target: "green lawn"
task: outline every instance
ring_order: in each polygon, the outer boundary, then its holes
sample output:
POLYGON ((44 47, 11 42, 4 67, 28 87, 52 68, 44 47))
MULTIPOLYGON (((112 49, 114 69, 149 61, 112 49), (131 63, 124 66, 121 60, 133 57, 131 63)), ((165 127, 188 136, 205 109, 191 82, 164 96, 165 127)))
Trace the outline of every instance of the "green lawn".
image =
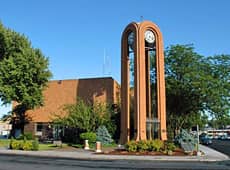
POLYGON ((54 150, 59 148, 63 148, 67 147, 67 144, 62 144, 62 146, 57 146, 53 144, 39 144, 39 149, 40 151, 49 150, 54 150))
POLYGON ((8 139, 0 139, 0 147, 8 147, 10 140, 8 139))
MULTIPOLYGON (((41 144, 40 142, 39 146, 39 150, 41 151, 50 150, 54 150, 56 149, 68 147, 68 144, 63 143, 62 146, 57 146, 53 144, 41 144)), ((10 139, 0 139, 0 147, 8 147, 10 142, 10 139)), ((104 145, 101 147, 106 148, 115 147, 118 145, 116 144, 111 144, 109 145, 104 145)), ((83 148, 83 145, 81 144, 73 144, 69 146, 71 146, 77 148, 83 148)), ((95 149, 95 144, 93 144, 91 145, 90 146, 91 149, 95 149)))
MULTIPOLYGON (((39 150, 52 150, 60 148, 60 146, 58 146, 51 144, 39 144, 39 150)), ((10 143, 10 139, 0 139, 0 147, 8 147, 9 143, 10 143)), ((62 148, 66 147, 68 145, 66 144, 62 144, 62 148)))

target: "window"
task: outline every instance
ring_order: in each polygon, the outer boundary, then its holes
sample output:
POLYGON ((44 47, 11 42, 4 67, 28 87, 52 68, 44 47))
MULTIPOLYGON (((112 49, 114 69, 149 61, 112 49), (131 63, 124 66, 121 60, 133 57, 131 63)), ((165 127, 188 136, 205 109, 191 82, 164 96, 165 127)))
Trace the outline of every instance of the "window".
POLYGON ((43 126, 43 124, 41 123, 37 123, 36 126, 36 131, 38 132, 42 132, 43 126))

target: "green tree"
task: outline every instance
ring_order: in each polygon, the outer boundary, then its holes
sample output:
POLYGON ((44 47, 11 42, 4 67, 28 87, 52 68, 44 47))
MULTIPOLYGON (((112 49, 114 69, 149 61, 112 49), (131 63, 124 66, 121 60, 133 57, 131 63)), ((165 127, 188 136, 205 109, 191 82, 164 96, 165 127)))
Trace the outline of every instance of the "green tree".
MULTIPOLYGON (((169 136, 175 136, 177 131, 182 128, 186 128, 188 129, 197 124, 201 127, 208 123, 208 115, 212 115, 215 127, 222 127, 227 125, 230 117, 230 80, 230 55, 218 55, 207 57, 201 55, 197 53, 192 45, 172 45, 165 50, 165 69, 166 91, 167 128, 169 136)), ((152 94, 152 108, 151 110, 156 112, 156 81, 157 77, 155 68, 156 64, 156 54, 154 50, 150 54, 150 75, 152 94)), ((134 76, 134 69, 133 58, 131 57, 130 73, 134 76)))
POLYGON ((210 126, 216 129, 225 129, 227 125, 230 125, 230 116, 227 114, 225 114, 220 117, 212 117, 212 119, 208 121, 209 126, 210 126))
POLYGON ((93 128, 95 125, 96 116, 91 114, 91 107, 88 106, 83 100, 79 99, 78 100, 75 104, 68 104, 64 106, 63 107, 62 112, 63 110, 66 114, 63 118, 63 115, 59 113, 55 113, 54 117, 53 118, 53 122, 60 125, 65 126, 72 128, 77 128, 83 131, 87 132, 91 132, 93 128))
POLYGON ((110 144, 114 141, 113 140, 106 127, 104 126, 100 126, 96 131, 96 137, 97 141, 99 141, 103 144, 110 144))
POLYGON ((217 126, 222 127, 226 126, 229 122, 230 116, 230 55, 216 55, 207 58, 208 67, 206 69, 207 74, 206 78, 206 82, 207 82, 206 86, 204 89, 205 98, 206 102, 205 104, 206 108, 209 112, 214 120, 216 120, 217 126))
POLYGON ((229 85, 230 75, 230 70, 229 72, 230 64, 229 55, 220 55, 212 57, 205 57, 200 55, 194 51, 194 47, 191 45, 176 45, 168 47, 165 53, 166 69, 166 78, 167 114, 168 126, 175 132, 181 128, 188 128, 192 126, 191 122, 204 125, 207 121, 207 114, 205 117, 206 112, 212 113, 213 116, 219 119, 224 116, 229 116, 229 97, 230 99, 229 93, 230 89, 229 85))
POLYGON ((110 129, 113 133, 116 129, 116 125, 114 123, 112 119, 112 114, 113 114, 111 106, 104 103, 96 103, 92 105, 92 104, 87 103, 80 99, 79 98, 75 104, 70 104, 63 106, 63 110, 66 114, 64 117, 59 113, 54 114, 53 121, 57 124, 73 128, 77 128, 79 130, 83 132, 96 132, 96 130, 99 126, 103 125, 110 129))
POLYGON ((32 109, 43 104, 43 99, 42 92, 46 86, 49 78, 51 77, 51 73, 48 68, 48 58, 45 57, 40 50, 32 47, 30 42, 25 36, 18 33, 10 29, 6 28, 0 23, 0 97, 3 103, 3 104, 7 104, 13 102, 11 101, 17 102, 17 106, 15 107, 13 111, 16 116, 13 122, 13 130, 16 126, 20 128, 22 133, 24 132, 24 126, 26 122, 26 117, 25 113, 27 110, 32 109))
POLYGON ((98 128, 100 126, 104 125, 112 136, 114 137, 115 134, 117 129, 117 124, 118 114, 114 107, 110 104, 103 103, 97 102, 95 103, 94 103, 92 111, 93 111, 93 114, 98 116, 97 122, 96 125, 97 125, 96 128, 98 128))
POLYGON ((204 75, 202 67, 202 62, 203 64, 202 58, 204 58, 195 52, 193 46, 189 45, 177 45, 167 48, 165 53, 166 71, 166 96, 167 112, 168 124, 170 121, 169 128, 171 125, 175 134, 179 129, 183 127, 183 126, 191 115, 191 114, 195 114, 201 111, 203 105, 201 92, 203 80, 202 79, 204 75))

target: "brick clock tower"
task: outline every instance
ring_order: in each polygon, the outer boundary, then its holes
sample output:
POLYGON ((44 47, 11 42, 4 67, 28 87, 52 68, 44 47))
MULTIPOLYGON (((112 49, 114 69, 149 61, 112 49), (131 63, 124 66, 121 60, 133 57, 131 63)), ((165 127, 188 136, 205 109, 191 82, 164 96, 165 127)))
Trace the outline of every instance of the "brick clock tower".
POLYGON ((153 23, 149 21, 144 21, 140 23, 130 23, 125 29, 122 35, 121 54, 121 131, 120 142, 123 144, 130 140, 145 140, 156 139, 167 140, 166 127, 166 113, 165 90, 164 65, 164 56, 162 35, 158 27, 153 23))

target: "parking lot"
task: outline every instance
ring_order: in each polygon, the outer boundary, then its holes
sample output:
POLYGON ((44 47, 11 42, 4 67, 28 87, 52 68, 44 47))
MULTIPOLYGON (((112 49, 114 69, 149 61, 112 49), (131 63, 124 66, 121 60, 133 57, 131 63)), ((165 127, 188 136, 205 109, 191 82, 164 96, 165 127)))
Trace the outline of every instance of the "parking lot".
POLYGON ((212 144, 208 146, 210 147, 227 155, 230 157, 230 140, 221 140, 213 139, 212 142, 212 144))

